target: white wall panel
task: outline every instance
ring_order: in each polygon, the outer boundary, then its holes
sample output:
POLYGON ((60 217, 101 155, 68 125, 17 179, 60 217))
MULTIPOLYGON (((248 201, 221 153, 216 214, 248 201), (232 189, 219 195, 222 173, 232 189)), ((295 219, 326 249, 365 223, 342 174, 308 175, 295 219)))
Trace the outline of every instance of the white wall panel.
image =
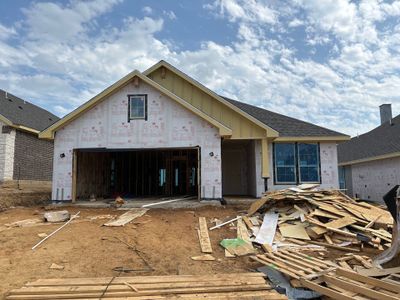
POLYGON ((221 140, 217 129, 173 100, 162 94, 152 87, 140 81, 139 88, 130 83, 78 118, 56 132, 55 141, 53 180, 53 199, 60 198, 63 190, 63 200, 71 200, 72 184, 72 157, 73 149, 86 148, 128 149, 192 147, 201 146, 201 198, 221 198, 221 140), (128 94, 148 94, 148 120, 132 120, 128 123, 128 94), (59 157, 63 153, 65 157, 59 157))

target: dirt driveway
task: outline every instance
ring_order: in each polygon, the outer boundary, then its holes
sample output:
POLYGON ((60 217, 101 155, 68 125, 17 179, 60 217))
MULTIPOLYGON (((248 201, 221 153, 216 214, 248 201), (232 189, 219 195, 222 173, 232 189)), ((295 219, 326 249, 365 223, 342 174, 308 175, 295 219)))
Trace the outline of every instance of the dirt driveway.
MULTIPOLYGON (((108 219, 98 219, 90 220, 89 217, 104 215, 119 215, 125 212, 114 209, 80 209, 81 217, 74 221, 33 251, 31 247, 41 239, 37 234, 44 233, 50 233, 60 226, 60 224, 42 224, 29 227, 15 227, 7 229, 2 225, 26 219, 39 218, 45 212, 41 207, 11 209, 0 213, 0 298, 3 298, 7 291, 13 288, 21 287, 24 282, 42 278, 88 277, 115 276, 119 274, 112 268, 121 267, 133 269, 145 269, 145 264, 137 254, 115 238, 116 237, 137 248, 154 271, 121 274, 120 276, 182 274, 203 274, 245 272, 256 267, 257 263, 252 262, 248 257, 234 258, 225 258, 223 249, 218 245, 223 238, 235 238, 236 230, 227 226, 210 232, 210 237, 216 261, 207 262, 191 260, 191 256, 201 255, 199 243, 196 230, 199 216, 207 217, 208 221, 214 218, 223 220, 236 216, 240 208, 236 207, 218 207, 208 206, 194 209, 151 209, 146 214, 123 227, 107 227, 101 226, 108 219), (64 266, 64 270, 54 270, 49 268, 52 263, 64 266)), ((79 210, 75 207, 68 208, 72 214, 79 210)))

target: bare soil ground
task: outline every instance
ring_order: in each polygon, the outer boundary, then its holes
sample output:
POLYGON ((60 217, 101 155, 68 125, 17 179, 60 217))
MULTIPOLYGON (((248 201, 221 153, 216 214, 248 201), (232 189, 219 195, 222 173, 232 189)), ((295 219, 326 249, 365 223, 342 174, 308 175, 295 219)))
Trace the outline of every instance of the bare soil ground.
POLYGON ((81 211, 81 217, 72 222, 33 251, 31 247, 40 241, 39 233, 50 233, 58 228, 61 224, 42 224, 30 227, 17 227, 6 229, 2 225, 22 220, 41 217, 45 211, 41 207, 19 208, 11 209, 0 213, 0 299, 11 289, 21 287, 25 282, 43 278, 89 277, 116 276, 120 273, 112 270, 115 266, 141 270, 145 265, 138 255, 124 244, 118 241, 114 237, 118 238, 134 246, 143 253, 143 256, 155 271, 136 273, 123 273, 119 276, 183 274, 204 274, 246 272, 259 266, 247 257, 235 258, 225 258, 223 248, 218 244, 223 238, 236 238, 236 231, 228 226, 210 232, 210 237, 216 261, 194 261, 189 257, 201 255, 197 233, 198 217, 217 218, 223 220, 236 216, 241 207, 220 207, 206 206, 194 210, 186 209, 151 209, 146 214, 123 227, 106 227, 102 226, 108 219, 87 220, 89 216, 104 215, 119 215, 125 212, 114 209, 85 209, 74 207, 67 208, 72 214, 81 211), (54 270, 49 268, 52 263, 65 266, 64 270, 54 270))

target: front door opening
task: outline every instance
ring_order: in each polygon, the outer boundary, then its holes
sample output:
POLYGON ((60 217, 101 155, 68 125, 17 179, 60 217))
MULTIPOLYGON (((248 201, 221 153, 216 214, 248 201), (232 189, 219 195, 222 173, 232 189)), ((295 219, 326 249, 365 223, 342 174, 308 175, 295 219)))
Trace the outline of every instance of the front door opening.
POLYGON ((76 150, 77 167, 76 174, 76 195, 77 199, 88 199, 93 195, 97 198, 112 198, 119 196, 126 198, 133 198, 153 196, 162 196, 197 195, 199 182, 198 173, 199 164, 198 155, 198 148, 193 148, 189 149, 145 150, 102 151, 96 150, 76 150))

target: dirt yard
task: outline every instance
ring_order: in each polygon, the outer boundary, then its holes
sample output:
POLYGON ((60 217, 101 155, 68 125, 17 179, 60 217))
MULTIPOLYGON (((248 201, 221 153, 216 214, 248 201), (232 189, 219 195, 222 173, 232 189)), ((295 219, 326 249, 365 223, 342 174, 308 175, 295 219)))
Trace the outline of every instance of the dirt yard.
POLYGON ((85 209, 73 207, 67 208, 71 214, 81 210, 80 218, 72 222, 33 251, 31 247, 41 240, 39 233, 50 233, 60 226, 60 224, 41 224, 28 227, 15 227, 6 229, 5 224, 26 219, 40 218, 45 210, 39 207, 11 209, 0 213, 0 299, 11 289, 21 287, 24 282, 42 278, 88 277, 116 276, 120 273, 111 269, 118 267, 142 270, 146 266, 137 254, 115 238, 116 237, 138 248, 154 271, 144 272, 123 273, 119 276, 182 274, 203 274, 245 272, 258 266, 247 257, 235 258, 225 258, 223 248, 218 244, 223 238, 236 238, 236 231, 228 226, 209 232, 216 261, 194 261, 189 257, 201 255, 197 233, 198 217, 203 215, 208 220, 215 218, 223 220, 235 217, 242 208, 236 207, 218 207, 209 206, 194 209, 151 209, 146 214, 123 227, 101 227, 109 219, 99 219, 89 220, 89 217, 104 215, 119 215, 125 212, 114 209, 85 209), (64 266, 64 270, 55 270, 49 268, 52 263, 64 266))

